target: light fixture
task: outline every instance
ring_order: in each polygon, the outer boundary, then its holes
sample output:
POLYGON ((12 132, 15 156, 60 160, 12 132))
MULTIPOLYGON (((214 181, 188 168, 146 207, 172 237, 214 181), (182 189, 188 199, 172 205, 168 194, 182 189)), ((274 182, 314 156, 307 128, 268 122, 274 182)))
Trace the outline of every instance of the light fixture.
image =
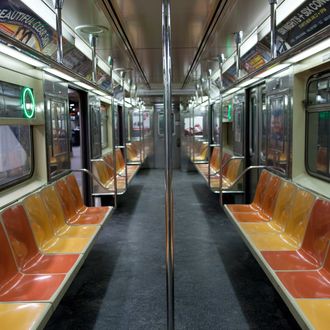
POLYGON ((290 66, 290 64, 286 63, 282 64, 279 64, 270 68, 270 69, 263 72, 257 75, 256 78, 265 78, 282 70, 290 66))
POLYGON ((93 90, 94 88, 89 85, 82 82, 74 82, 74 84, 87 90, 93 90))
POLYGON ((327 39, 312 47, 294 56, 286 61, 286 63, 296 63, 301 61, 307 58, 324 50, 328 48, 330 48, 330 38, 327 38, 327 39))
POLYGON ((72 82, 76 81, 76 79, 56 69, 50 68, 44 68, 44 72, 45 71, 57 77, 67 81, 72 82))
POLYGON ((224 97, 234 93, 239 90, 241 89, 239 87, 235 87, 233 88, 232 88, 224 93, 223 96, 224 97))
POLYGON ((42 68, 47 67, 47 64, 44 63, 29 56, 28 56, 21 52, 11 47, 9 47, 3 44, 0 44, 0 52, 5 54, 20 61, 30 65, 38 68, 42 68))
POLYGON ((101 96, 108 96, 108 94, 106 94, 106 93, 96 89, 95 89, 91 92, 93 92, 101 96))

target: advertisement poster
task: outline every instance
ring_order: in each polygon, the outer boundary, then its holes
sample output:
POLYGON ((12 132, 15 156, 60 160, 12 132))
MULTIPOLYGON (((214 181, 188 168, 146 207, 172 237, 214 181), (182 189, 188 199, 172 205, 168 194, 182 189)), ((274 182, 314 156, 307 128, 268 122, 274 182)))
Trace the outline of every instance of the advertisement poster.
POLYGON ((138 110, 137 112, 133 112, 132 115, 132 125, 133 123, 132 127, 133 131, 140 131, 140 130, 142 127, 142 122, 140 122, 140 113, 138 110))
MULTIPOLYGON (((0 31, 14 38, 32 48, 56 60, 57 54, 57 32, 23 3, 17 0, 0 0, 0 31)), ((91 60, 88 58, 73 45, 64 38, 63 39, 63 45, 64 57, 63 64, 75 72, 86 78, 91 80, 92 64, 91 60)), ((107 89, 106 86, 109 86, 109 80, 102 72, 98 74, 98 80, 99 84, 102 88, 107 89)))
MULTIPOLYGON (((330 21, 330 0, 307 0, 282 22, 280 24, 277 29, 277 46, 279 54, 284 52, 325 27, 329 25, 330 21)), ((263 43, 266 47, 270 47, 270 34, 264 38, 263 43)))
POLYGON ((151 127, 151 122, 150 113, 148 111, 144 111, 143 114, 143 120, 144 130, 149 131, 151 127))
POLYGON ((271 55, 269 49, 263 45, 259 43, 252 48, 245 54, 243 55, 241 59, 243 68, 247 73, 251 73, 255 71, 271 60, 271 55))
POLYGON ((56 32, 46 23, 41 20, 36 14, 20 1, 14 0, 1 0, 0 5, 0 30, 6 34, 14 38, 36 50, 50 56, 55 53, 57 48, 56 41, 56 32))

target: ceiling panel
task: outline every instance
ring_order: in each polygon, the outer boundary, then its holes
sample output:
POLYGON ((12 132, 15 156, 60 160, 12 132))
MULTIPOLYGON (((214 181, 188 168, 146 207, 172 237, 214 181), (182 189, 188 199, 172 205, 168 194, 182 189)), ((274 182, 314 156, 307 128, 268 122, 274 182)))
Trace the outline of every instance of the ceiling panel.
MULTIPOLYGON (((208 61, 223 52, 227 57, 232 54, 235 48, 233 33, 242 29, 246 36, 269 15, 269 0, 171 0, 171 7, 173 81, 175 85, 183 83, 190 71, 189 78, 192 82, 200 77, 205 76, 208 68, 216 68, 217 63, 208 61), (216 10, 224 5, 224 11, 216 10)), ((138 66, 142 68, 143 73, 152 87, 157 88, 162 84, 162 61, 161 0, 83 0, 64 1, 63 19, 73 30, 77 25, 88 24, 98 24, 107 26, 109 30, 98 39, 98 53, 105 61, 110 54, 115 59, 115 67, 129 67, 134 68, 137 82, 142 85, 143 78, 139 71, 138 66), (129 43, 125 45, 123 39, 127 38, 129 43), (130 47, 133 51, 133 58, 129 51, 130 47), (138 61, 134 63, 134 56, 138 61)), ((43 0, 51 4, 52 0, 43 0)), ((82 36, 86 41, 88 36, 82 36)))

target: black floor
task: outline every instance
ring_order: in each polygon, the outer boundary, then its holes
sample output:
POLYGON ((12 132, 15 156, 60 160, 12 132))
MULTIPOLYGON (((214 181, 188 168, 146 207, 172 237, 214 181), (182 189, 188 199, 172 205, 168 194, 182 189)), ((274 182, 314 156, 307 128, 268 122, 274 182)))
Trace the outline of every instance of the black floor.
MULTIPOLYGON (((175 293, 176 329, 299 329, 290 313, 230 222, 218 205, 217 196, 211 193, 201 177, 195 173, 187 173, 176 171, 174 179, 175 185, 175 293)), ((138 174, 125 196, 121 197, 118 208, 111 219, 104 227, 82 268, 56 310, 48 324, 47 329, 166 329, 165 273, 164 260, 165 239, 164 228, 164 215, 163 170, 144 170, 138 174)))

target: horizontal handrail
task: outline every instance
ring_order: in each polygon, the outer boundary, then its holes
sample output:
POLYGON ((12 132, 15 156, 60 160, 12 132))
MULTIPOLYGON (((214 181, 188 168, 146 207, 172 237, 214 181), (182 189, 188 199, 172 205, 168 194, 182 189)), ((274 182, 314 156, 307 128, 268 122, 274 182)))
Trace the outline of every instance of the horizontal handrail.
POLYGON ((88 174, 94 180, 103 188, 107 190, 109 190, 109 188, 105 186, 104 185, 92 172, 87 169, 83 168, 81 169, 60 169, 53 172, 51 173, 53 174, 55 173, 60 174, 66 172, 80 172, 88 174))
POLYGON ((242 159, 242 160, 246 158, 243 156, 234 156, 232 157, 226 161, 224 163, 219 170, 215 172, 210 174, 210 176, 215 176, 224 170, 225 166, 226 166, 233 160, 242 159))
POLYGON ((116 171, 115 170, 113 166, 102 158, 97 158, 99 159, 91 159, 91 162, 100 162, 100 161, 104 163, 105 163, 105 165, 111 169, 116 172, 117 175, 121 177, 125 177, 125 175, 123 175, 116 171))
MULTIPOLYGON (((283 173, 285 173, 285 171, 281 168, 276 167, 272 166, 260 165, 253 165, 244 169, 226 190, 230 189, 231 188, 237 184, 240 180, 248 171, 256 169, 273 169, 279 171, 283 173)), ((222 189, 222 188, 223 187, 219 188, 222 189)))
POLYGON ((114 167, 109 163, 102 158, 97 158, 99 159, 91 159, 92 164, 94 162, 104 162, 106 166, 113 170, 114 171, 115 171, 114 167))

